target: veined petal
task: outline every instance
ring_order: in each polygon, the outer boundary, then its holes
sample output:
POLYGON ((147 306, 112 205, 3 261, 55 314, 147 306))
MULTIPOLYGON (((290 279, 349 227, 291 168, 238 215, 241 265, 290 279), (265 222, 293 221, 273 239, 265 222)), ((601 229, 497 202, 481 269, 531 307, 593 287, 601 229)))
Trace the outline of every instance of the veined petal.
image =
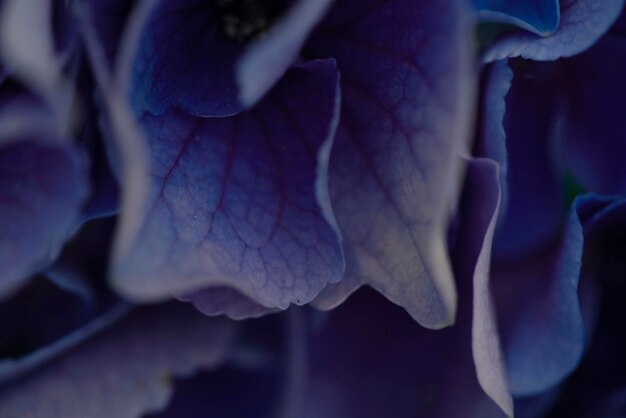
POLYGON ((115 286, 126 295, 141 300, 159 299, 174 294, 187 294, 213 286, 232 287, 263 306, 285 309, 290 303, 303 304, 311 300, 327 283, 339 281, 343 272, 343 257, 333 215, 324 200, 326 185, 321 182, 328 147, 332 142, 338 116, 338 76, 333 60, 313 61, 292 69, 268 97, 252 110, 230 118, 199 118, 174 109, 160 116, 144 115, 143 123, 152 156, 152 175, 147 204, 139 199, 129 203, 146 209, 137 225, 125 225, 132 231, 123 247, 115 250, 113 279, 115 286))
POLYGON ((456 294, 445 245, 450 206, 456 201, 460 175, 460 160, 456 156, 466 153, 472 105, 471 61, 465 23, 467 12, 462 1, 422 2, 396 0, 384 2, 370 0, 360 2, 338 1, 305 47, 304 56, 335 57, 342 76, 342 108, 340 124, 330 162, 330 185, 333 207, 343 234, 347 260, 347 274, 353 284, 327 290, 333 294, 325 298, 325 307, 340 303, 355 286, 355 282, 369 284, 406 309, 422 325, 438 329, 453 322, 456 308, 456 294))

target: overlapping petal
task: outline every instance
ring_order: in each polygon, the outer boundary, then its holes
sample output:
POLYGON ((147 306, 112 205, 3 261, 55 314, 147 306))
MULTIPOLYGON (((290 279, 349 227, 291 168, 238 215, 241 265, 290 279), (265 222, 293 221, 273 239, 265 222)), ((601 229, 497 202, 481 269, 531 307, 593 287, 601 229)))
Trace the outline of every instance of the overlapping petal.
POLYGON ((52 140, 48 141, 25 137, 0 143, 0 293, 5 296, 17 287, 32 274, 49 265, 59 253, 64 243, 77 227, 82 207, 89 190, 85 165, 81 153, 73 145, 52 140))
POLYGON ((626 153, 626 125, 622 110, 626 103, 626 82, 623 75, 626 70, 626 39, 622 28, 616 26, 591 49, 580 55, 574 57, 563 64, 565 91, 567 102, 567 115, 564 126, 563 147, 569 169, 585 189, 603 194, 626 194, 626 165, 623 160, 626 153))
POLYGON ((560 21, 558 29, 546 37, 541 37, 536 34, 520 31, 504 35, 498 40, 485 52, 484 60, 488 62, 511 57, 519 57, 537 60, 554 60, 558 58, 571 56, 581 52, 593 45, 609 28, 620 14, 624 4, 624 0, 560 0, 560 21))
POLYGON ((512 82, 506 62, 495 63, 486 80, 487 89, 483 112, 486 119, 478 146, 479 155, 483 155, 498 161, 504 169, 501 176, 505 207, 498 225, 494 250, 497 256, 510 258, 521 257, 545 245, 557 235, 563 215, 563 193, 556 155, 556 123, 560 108, 559 101, 558 69, 552 65, 514 59, 512 82))
POLYGON ((9 418, 32 416, 56 418, 109 417, 140 417, 147 413, 164 408, 171 394, 170 378, 174 376, 186 376, 198 369, 209 369, 221 364, 235 334, 231 323, 217 319, 210 319, 179 303, 174 305, 159 306, 138 311, 119 324, 79 347, 37 374, 5 388, 0 396, 0 415, 9 418))
POLYGON ((578 294, 578 285, 581 269, 583 246, 583 231, 574 206, 568 217, 561 238, 547 250, 516 263, 498 263, 491 268, 500 322, 500 326, 511 389, 514 394, 521 396, 531 395, 548 389, 563 380, 578 364, 584 348, 584 327, 578 294))
POLYGON ((342 113, 330 166, 330 184, 333 207, 343 234, 347 260, 347 283, 328 290, 319 306, 329 308, 341 302, 360 284, 369 284, 409 311, 414 318, 427 327, 438 328, 451 324, 455 316, 456 294, 445 246, 445 239, 450 207, 457 197, 460 163, 457 155, 466 151, 472 95, 468 38, 466 34, 464 3, 460 1, 428 2, 400 1, 379 2, 372 0, 361 2, 338 1, 305 47, 304 56, 335 57, 342 77, 342 113))
POLYGON ((297 62, 300 50, 308 35, 327 10, 332 0, 299 0, 285 3, 286 9, 264 34, 246 42, 228 37, 225 28, 224 17, 220 15, 219 5, 199 0, 165 0, 153 1, 149 0, 143 13, 149 13, 149 17, 137 20, 137 25, 144 25, 134 64, 132 81, 134 106, 138 110, 160 114, 170 107, 179 107, 189 113, 202 116, 221 116, 232 115, 257 103, 280 78, 293 63, 297 62))
POLYGON ((558 28, 560 15, 559 0, 536 0, 521 2, 513 0, 474 0, 474 6, 478 10, 479 18, 491 22, 497 22, 511 24, 515 25, 539 35, 546 36, 558 28))
POLYGON ((330 145, 338 117, 338 76, 333 61, 327 60, 309 62, 291 70, 267 98, 252 110, 230 118, 198 118, 172 108, 162 116, 144 115, 142 121, 152 156, 152 181, 149 187, 149 206, 135 200, 135 204, 149 209, 132 229, 138 232, 115 258, 114 274, 115 286, 126 294, 141 300, 167 297, 173 293, 186 295, 210 286, 231 287, 267 307, 285 309, 290 303, 303 304, 311 300, 327 283, 339 281, 343 272, 343 258, 334 219, 327 203, 327 185, 323 182, 330 145))

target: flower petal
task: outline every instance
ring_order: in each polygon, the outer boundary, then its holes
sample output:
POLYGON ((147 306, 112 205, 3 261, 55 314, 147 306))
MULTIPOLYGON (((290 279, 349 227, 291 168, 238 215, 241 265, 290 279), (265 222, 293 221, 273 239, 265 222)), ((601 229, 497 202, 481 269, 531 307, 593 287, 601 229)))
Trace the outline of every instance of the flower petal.
POLYGON ((512 24, 536 34, 545 36, 550 34, 558 28, 560 16, 559 0, 534 0, 522 2, 511 0, 474 0, 474 6, 478 11, 479 19, 490 22, 494 22, 512 24))
POLYGON ((159 115, 171 107, 177 107, 190 114, 202 116, 222 116, 236 114, 243 108, 237 99, 237 90, 233 68, 244 48, 243 44, 227 38, 222 29, 222 25, 212 4, 202 0, 150 0, 143 3, 152 5, 143 10, 141 2, 136 8, 148 15, 143 19, 136 19, 137 29, 131 25, 128 29, 129 35, 121 42, 132 42, 133 31, 141 30, 133 61, 130 93, 134 109, 139 113, 146 111, 159 115))
MULTIPOLYGON (((435 2, 397 0, 385 2, 370 0, 361 2, 338 1, 324 22, 315 32, 304 52, 305 56, 328 56, 336 58, 342 77, 342 114, 330 166, 330 186, 333 205, 344 240, 349 280, 369 284, 409 311, 418 322, 430 328, 439 328, 454 322, 456 294, 445 245, 450 206, 457 198, 460 164, 457 154, 466 152, 469 110, 472 102, 468 37, 466 33, 464 2, 455 0, 435 2)), ((325 301, 331 306, 343 301, 354 286, 340 287, 325 301)))
POLYGON ((626 362, 623 354, 626 349, 626 342, 622 326, 625 313, 623 295, 626 290, 623 279, 625 266, 624 257, 626 230, 626 201, 623 197, 612 198, 590 195, 580 199, 578 210, 584 225, 585 239, 584 279, 592 279, 598 287, 600 300, 598 321, 589 346, 581 363, 577 369, 564 385, 557 403, 550 416, 575 416, 583 418, 601 417, 618 417, 623 414, 625 403, 626 362))
MULTIPOLYGON (((478 154, 500 161, 504 153, 507 160, 502 180, 503 194, 506 198, 506 206, 497 228, 494 252, 500 258, 518 258, 546 245, 557 236, 563 215, 563 193, 555 152, 555 124, 558 110, 558 86, 556 69, 553 65, 513 59, 510 64, 513 68, 514 76, 504 100, 500 95, 506 87, 498 77, 497 71, 506 71, 495 69, 487 80, 487 89, 498 89, 498 96, 486 101, 483 113, 489 121, 483 123, 497 125, 500 119, 503 103, 505 108, 502 124, 503 131, 487 126, 480 141, 478 154)), ((507 65, 502 63, 495 66, 507 65)))
POLYGON ((254 318, 268 314, 276 311, 276 309, 268 308, 257 303, 233 289, 228 287, 216 287, 199 291, 187 296, 179 296, 178 300, 191 302, 198 310, 207 315, 211 316, 224 315, 236 320, 243 319, 254 318))
POLYGON ((486 159, 475 159, 470 162, 464 193, 465 198, 462 202, 462 226, 459 232, 461 238, 456 248, 457 257, 469 257, 467 270, 473 271, 472 280, 473 289, 472 316, 472 353, 478 381, 483 389, 508 416, 513 416, 513 402, 509 391, 496 321, 495 309, 490 289, 490 271, 492 244, 500 203, 500 188, 498 166, 494 161, 486 159))
POLYGON ((161 116, 144 115, 143 121, 152 153, 153 163, 148 206, 139 200, 132 203, 147 208, 139 225, 131 225, 131 229, 138 232, 114 256, 114 283, 124 294, 142 300, 166 297, 172 293, 185 294, 213 286, 229 286, 267 307, 284 309, 291 303, 306 304, 329 282, 338 282, 343 272, 343 257, 332 214, 324 202, 326 185, 322 182, 324 163, 334 132, 338 115, 338 75, 332 60, 310 62, 291 70, 269 97, 251 111, 229 118, 198 118, 173 109, 161 116))
POLYGON ((258 102, 283 75, 291 64, 296 61, 301 48, 313 28, 321 19, 334 0, 298 0, 290 8, 282 18, 271 27, 268 33, 249 46, 237 64, 237 82, 239 89, 239 99, 246 107, 250 107, 258 102))
POLYGON ((0 142, 0 296, 5 297, 31 275, 48 265, 59 253, 64 242, 74 231, 78 224, 82 205, 88 194, 87 178, 83 160, 79 151, 69 144, 45 143, 24 138, 5 143, 0 142))
POLYGON ((561 11, 561 17, 559 28, 553 33, 546 37, 540 37, 534 34, 521 31, 505 35, 485 52, 484 61, 489 62, 510 57, 520 57, 537 60, 554 60, 558 58, 571 56, 581 52, 595 43, 609 28, 619 15, 624 5, 624 0, 562 0, 560 5, 561 11))
POLYGON ((492 267, 495 300, 499 313, 500 326, 511 389, 516 396, 527 396, 541 392, 560 382, 578 365, 584 347, 583 322, 577 289, 579 280, 583 248, 583 230, 575 208, 579 203, 575 203, 566 223, 562 238, 549 249, 516 263, 499 263, 492 267))
POLYGON ((225 321, 207 318, 179 304, 160 306, 138 311, 113 328, 77 348, 61 359, 32 377, 13 384, 0 394, 0 415, 7 418, 32 416, 56 418, 111 417, 130 418, 141 417, 144 413, 163 409, 172 391, 167 379, 171 376, 185 376, 200 368, 211 368, 221 364, 234 336, 232 324, 225 321))
POLYGON ((626 83, 624 76, 626 69, 626 40, 623 33, 616 28, 606 35, 593 47, 584 53, 564 62, 564 79, 566 83, 567 111, 565 125, 563 150, 570 170, 585 189, 593 192, 607 194, 619 194, 626 193, 626 124, 621 110, 626 104, 626 83))

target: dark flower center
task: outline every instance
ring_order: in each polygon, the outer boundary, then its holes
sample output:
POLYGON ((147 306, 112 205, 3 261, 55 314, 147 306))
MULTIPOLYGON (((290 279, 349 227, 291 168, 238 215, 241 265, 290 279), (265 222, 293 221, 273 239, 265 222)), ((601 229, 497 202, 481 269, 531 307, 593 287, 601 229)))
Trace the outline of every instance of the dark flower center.
POLYGON ((283 14, 290 4, 291 0, 216 0, 216 8, 221 20, 224 33, 231 39, 241 42, 245 42, 262 34, 283 14))

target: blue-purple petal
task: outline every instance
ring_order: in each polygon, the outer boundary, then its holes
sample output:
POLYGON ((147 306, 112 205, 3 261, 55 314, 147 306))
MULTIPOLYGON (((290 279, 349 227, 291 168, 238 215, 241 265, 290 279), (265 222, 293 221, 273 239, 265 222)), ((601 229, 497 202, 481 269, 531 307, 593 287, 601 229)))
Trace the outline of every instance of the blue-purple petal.
MULTIPOLYGON (((234 70, 235 62, 244 49, 244 44, 228 38, 223 30, 221 22, 213 4, 202 0, 160 0, 143 3, 153 4, 148 18, 137 24, 143 24, 142 31, 132 70, 130 98, 136 111, 140 113, 146 111, 156 114, 163 114, 169 107, 177 107, 190 114, 205 116, 223 116, 238 113, 243 107, 239 102, 234 70)), ((130 26, 129 31, 138 30, 130 26)), ((126 43, 133 39, 125 39, 126 43)))
POLYGON ((608 33, 591 49, 563 63, 563 79, 566 86, 565 93, 567 100, 567 115, 565 120, 563 136, 563 149, 569 169, 581 186, 587 190, 602 194, 626 194, 626 124, 622 110, 626 105, 626 81, 624 77, 626 70, 626 37, 616 28, 608 33))
POLYGON ((130 203, 146 209, 137 225, 129 225, 137 233, 114 258, 114 282, 116 287, 128 295, 141 300, 167 297, 172 294, 185 295, 211 286, 232 287, 263 306, 285 309, 290 303, 303 304, 311 300, 327 283, 339 281, 343 272, 343 256, 331 212, 324 210, 323 190, 326 186, 319 183, 319 159, 324 160, 324 151, 332 141, 338 110, 338 76, 333 60, 311 61, 292 69, 266 99, 252 110, 230 118, 199 118, 174 109, 160 116, 144 115, 143 122, 152 157, 152 179, 148 191, 148 205, 136 199, 130 203))
MULTIPOLYGON (((468 136, 467 113, 472 101, 471 64, 465 21, 467 11, 463 1, 421 2, 396 0, 387 2, 367 1, 357 3, 343 0, 336 3, 305 47, 304 56, 335 57, 341 74, 342 96, 341 120, 330 162, 330 183, 332 202, 344 240, 349 280, 372 286, 409 311, 414 318, 426 327, 439 328, 453 323, 456 307, 456 293, 445 247, 445 240, 450 205, 456 200, 461 165, 457 155, 466 152, 468 136)), ((327 289, 331 294, 324 302, 329 306, 340 303, 355 285, 327 289)))
POLYGON ((236 75, 240 102, 249 107, 257 103, 283 75, 289 67, 298 60, 300 51, 310 32, 323 17, 333 0, 296 0, 279 20, 274 23, 266 35, 261 37, 246 48, 245 52, 240 58, 236 67, 236 75))
POLYGON ((235 330, 231 323, 217 319, 210 319, 181 304, 148 308, 136 312, 117 325, 73 350, 43 370, 6 388, 0 395, 0 415, 9 418, 32 416, 44 418, 123 417, 134 418, 164 408, 171 395, 172 388, 169 379, 188 375, 199 369, 213 368, 221 364, 232 342, 235 330))
MULTIPOLYGON (((498 257, 519 258, 548 244, 558 233, 564 214, 562 185, 557 163, 555 135, 558 106, 558 83, 557 68, 550 63, 538 63, 522 60, 514 60, 510 62, 514 75, 509 92, 504 99, 504 117, 502 122, 505 137, 501 138, 502 131, 487 128, 481 140, 484 155, 499 161, 505 152, 507 162, 502 185, 506 199, 506 210, 502 215, 496 231, 494 252, 498 257), (506 150, 501 149, 503 139, 506 150)), ((491 119, 489 123, 497 124, 503 103, 497 100, 485 102, 484 116, 491 119)), ((488 88, 496 88, 497 79, 492 78, 487 81, 488 88)))
POLYGON ((558 29, 547 37, 541 37, 532 33, 520 31, 504 35, 486 50, 484 60, 488 62, 505 58, 516 57, 538 60, 553 60, 563 57, 568 57, 581 52, 593 45, 609 28, 620 14, 624 4, 624 0, 561 0, 560 5, 560 23, 558 29))
POLYGON ((575 208, 576 202, 566 221, 562 235, 549 249, 516 263, 496 263, 492 268, 494 290, 510 385, 513 394, 520 396, 533 395, 550 388, 563 380, 579 363, 584 347, 584 327, 578 292, 583 250, 583 230, 575 208))
POLYGON ((479 19, 489 22, 494 22, 512 24, 532 32, 538 35, 547 36, 558 28, 560 15, 559 0, 534 0, 522 2, 514 0, 474 0, 474 7, 478 10, 479 19))
POLYGON ((32 274, 49 265, 59 253, 64 243, 75 230, 78 225, 81 210, 89 189, 84 161, 80 152, 72 144, 46 143, 25 138, 0 145, 0 295, 5 296, 17 287, 32 274))

